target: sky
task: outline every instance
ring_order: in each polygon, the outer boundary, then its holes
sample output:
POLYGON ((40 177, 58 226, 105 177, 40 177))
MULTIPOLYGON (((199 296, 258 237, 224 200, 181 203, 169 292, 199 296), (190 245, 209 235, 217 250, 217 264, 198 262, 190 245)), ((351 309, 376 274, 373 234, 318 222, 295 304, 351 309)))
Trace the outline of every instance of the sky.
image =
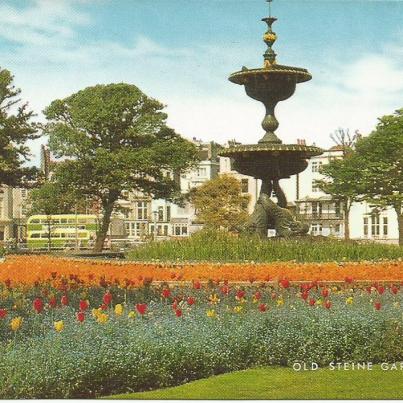
MULTIPOLYGON (((263 56, 266 46, 261 39, 267 25, 260 20, 269 15, 268 4, 263 0, 0 0, 0 67, 9 69, 15 77, 15 84, 22 89, 22 97, 37 114, 37 120, 44 120, 41 111, 55 99, 66 97, 88 86, 120 82, 134 84, 149 96, 165 103, 169 126, 185 137, 223 143, 232 139, 248 144, 257 142, 264 133, 260 125, 264 115, 264 105, 247 97, 242 86, 228 82, 228 76, 242 67, 255 68, 263 66, 263 56)), ((392 113, 403 106, 403 1, 317 0, 274 0, 271 7, 278 20, 272 27, 279 37, 274 46, 279 64, 308 68, 313 76, 311 81, 298 85, 293 97, 277 105, 276 114, 280 124, 277 134, 286 143, 296 143, 298 138, 328 149, 332 144, 329 135, 339 128, 358 130, 365 135, 371 132, 380 116, 392 113)), ((42 138, 31 143, 34 163, 39 162, 39 146, 47 141, 42 138)))

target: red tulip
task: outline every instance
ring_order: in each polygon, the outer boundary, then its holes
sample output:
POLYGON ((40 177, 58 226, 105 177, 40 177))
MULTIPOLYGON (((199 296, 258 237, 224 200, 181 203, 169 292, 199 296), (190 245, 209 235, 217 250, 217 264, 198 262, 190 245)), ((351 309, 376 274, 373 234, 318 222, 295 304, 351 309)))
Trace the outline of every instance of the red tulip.
POLYGON ((236 298, 238 299, 242 299, 245 295, 245 291, 243 290, 238 290, 236 294, 236 298))
POLYGON ((383 286, 379 286, 377 289, 378 293, 381 295, 384 293, 385 289, 383 286))
POLYGON ((108 309, 108 305, 106 304, 101 304, 100 308, 104 311, 107 311, 108 309))
POLYGON ((178 305, 178 301, 175 299, 172 304, 173 311, 174 310, 176 310, 178 305))
POLYGON ((181 317, 182 315, 182 310, 181 309, 177 309, 175 310, 175 314, 177 317, 181 317))
POLYGON ((198 281, 194 281, 193 284, 193 288, 196 289, 201 289, 201 283, 198 281))
POLYGON ((371 294, 372 290, 372 286, 367 286, 369 287, 366 287, 367 292, 370 294, 371 294))
POLYGON ((324 304, 324 305, 326 309, 330 309, 332 304, 331 305, 331 301, 327 300, 326 300, 324 304))
POLYGON ((254 297, 256 300, 260 300, 262 296, 260 292, 258 291, 257 291, 254 296, 254 297))
POLYGON ((33 307, 34 309, 38 314, 42 312, 43 308, 43 303, 42 299, 38 298, 35 298, 34 302, 33 300, 33 307))
POLYGON ((327 288, 323 288, 325 289, 322 289, 321 294, 324 298, 327 298, 329 295, 329 290, 327 288))
POLYGON ((280 285, 284 288, 288 288, 290 287, 290 283, 288 279, 283 279, 279 281, 280 285))
POLYGON ((144 315, 146 313, 147 309, 147 304, 143 303, 139 304, 136 304, 136 309, 140 315, 144 315))
POLYGON ((267 305, 263 303, 259 305, 259 311, 262 312, 266 312, 267 308, 267 305))
POLYGON ((312 306, 314 306, 316 302, 316 300, 312 298, 309 300, 309 305, 312 306))
POLYGON ((0 319, 2 319, 6 317, 8 313, 6 309, 0 309, 0 319))
POLYGON ((80 311, 84 311, 88 309, 89 305, 88 301, 86 300, 80 300, 79 305, 79 307, 80 311))
POLYGON ((171 293, 170 289, 166 288, 164 289, 163 289, 162 293, 162 297, 165 298, 169 298, 171 294, 171 293))
POLYGON ((229 294, 230 290, 229 286, 227 285, 223 285, 225 286, 221 287, 221 290, 222 294, 227 295, 229 294))
POLYGON ((345 277, 345 282, 351 284, 353 282, 353 278, 351 277, 345 277))
POLYGON ((84 323, 85 317, 85 313, 81 311, 77 313, 76 316, 78 321, 82 323, 83 321, 84 323))
POLYGON ((65 306, 69 305, 69 300, 67 295, 63 295, 61 298, 61 304, 65 306))
POLYGON ((380 310, 381 308, 381 302, 377 301, 379 302, 375 302, 374 305, 374 306, 376 310, 380 310))
POLYGON ((301 293, 301 298, 305 301, 308 299, 309 293, 308 291, 305 291, 301 293))
POLYGON ((195 298, 191 297, 188 297, 187 302, 189 306, 190 304, 190 306, 194 304, 195 304, 195 298))
POLYGON ((103 303, 106 305, 110 305, 110 304, 112 301, 112 293, 111 295, 110 291, 108 291, 104 294, 103 299, 103 303))
POLYGON ((57 306, 57 301, 56 297, 51 297, 49 300, 48 305, 49 303, 49 307, 54 308, 57 306))
POLYGON ((391 287, 391 292, 395 295, 399 292, 399 288, 397 286, 393 285, 391 287))

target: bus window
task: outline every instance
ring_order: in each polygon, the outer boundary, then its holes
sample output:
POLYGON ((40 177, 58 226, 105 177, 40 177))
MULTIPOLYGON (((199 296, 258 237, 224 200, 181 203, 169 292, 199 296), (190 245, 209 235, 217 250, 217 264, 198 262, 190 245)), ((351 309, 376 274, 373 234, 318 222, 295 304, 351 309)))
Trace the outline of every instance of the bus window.
POLYGON ((40 235, 42 234, 38 233, 31 233, 30 236, 31 239, 36 238, 40 238, 40 235))
POLYGON ((64 218, 61 218, 60 221, 61 224, 67 224, 68 220, 64 218))
POLYGON ((78 223, 83 224, 87 224, 88 220, 84 218, 80 218, 79 220, 78 218, 78 223))
POLYGON ((35 224, 39 224, 40 223, 40 219, 31 219, 29 223, 35 224))

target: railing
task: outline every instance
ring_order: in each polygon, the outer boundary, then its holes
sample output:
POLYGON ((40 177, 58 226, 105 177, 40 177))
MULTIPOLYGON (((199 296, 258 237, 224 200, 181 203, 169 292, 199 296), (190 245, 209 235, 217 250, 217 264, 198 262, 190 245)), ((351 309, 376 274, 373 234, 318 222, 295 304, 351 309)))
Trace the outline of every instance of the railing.
POLYGON ((319 213, 308 213, 300 212, 296 215, 300 218, 308 220, 342 220, 344 217, 343 213, 323 213, 325 212, 319 213))

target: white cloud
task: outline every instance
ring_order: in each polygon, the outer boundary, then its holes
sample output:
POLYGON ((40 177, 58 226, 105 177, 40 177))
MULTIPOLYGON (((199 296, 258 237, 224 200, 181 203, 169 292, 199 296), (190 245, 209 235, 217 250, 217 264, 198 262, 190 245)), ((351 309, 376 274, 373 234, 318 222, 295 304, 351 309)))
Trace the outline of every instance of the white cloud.
MULTIPOLYGON (((66 96, 84 87, 98 83, 129 82, 136 84, 145 92, 168 105, 169 124, 187 138, 196 137, 223 143, 229 139, 235 138, 244 143, 254 143, 262 137, 263 131, 260 125, 265 113, 261 104, 247 97, 242 87, 228 82, 227 77, 233 71, 241 67, 244 61, 253 59, 252 47, 244 48, 237 44, 230 44, 226 47, 192 44, 187 48, 167 48, 145 36, 135 37, 129 45, 113 42, 92 42, 88 39, 76 41, 77 27, 94 23, 88 15, 76 10, 77 1, 63 0, 37 0, 30 7, 21 11, 6 5, 0 6, 0 37, 19 44, 14 53, 0 53, 0 61, 16 75, 16 82, 23 90, 24 98, 31 100, 31 105, 38 113, 54 99, 66 96)), ((309 142, 325 147, 330 146, 329 134, 339 127, 369 133, 376 123, 377 117, 391 113, 397 108, 402 107, 403 73, 400 67, 403 63, 402 47, 393 43, 385 45, 385 51, 382 55, 363 53, 350 60, 328 60, 316 65, 311 82, 299 85, 293 97, 277 106, 277 117, 280 123, 278 134, 284 142, 295 143, 297 138, 304 138, 309 142)), ((34 147, 35 154, 39 148, 37 143, 34 147)))

